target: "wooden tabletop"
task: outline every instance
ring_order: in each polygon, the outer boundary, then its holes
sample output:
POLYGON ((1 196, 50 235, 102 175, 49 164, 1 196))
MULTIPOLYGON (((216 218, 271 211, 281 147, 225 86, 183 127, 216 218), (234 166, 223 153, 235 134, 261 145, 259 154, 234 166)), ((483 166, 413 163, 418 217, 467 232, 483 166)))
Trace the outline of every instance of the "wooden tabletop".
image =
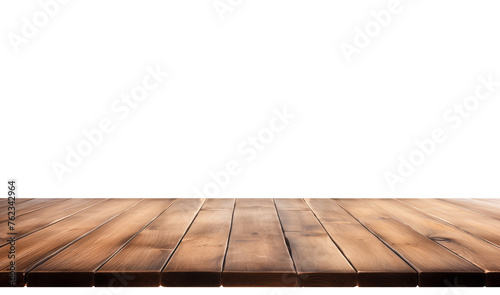
POLYGON ((252 199, 248 198, 234 199, 18 199, 15 204, 16 216, 14 231, 9 230, 9 205, 6 199, 0 199, 0 287, 7 287, 15 281, 16 286, 50 286, 111 287, 162 286, 169 287, 198 286, 291 286, 346 287, 361 286, 420 286, 424 287, 441 286, 500 286, 500 199, 252 199), (8 243, 10 237, 15 237, 15 246, 8 243))

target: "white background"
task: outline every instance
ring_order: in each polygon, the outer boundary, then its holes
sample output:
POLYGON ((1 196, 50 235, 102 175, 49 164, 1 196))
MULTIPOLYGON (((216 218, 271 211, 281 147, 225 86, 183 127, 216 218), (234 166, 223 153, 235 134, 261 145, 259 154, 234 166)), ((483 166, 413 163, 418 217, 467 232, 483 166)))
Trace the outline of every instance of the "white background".
MULTIPOLYGON (((224 169, 229 161, 240 163, 240 173, 231 177, 216 195, 228 197, 500 197, 500 138, 499 133, 500 87, 454 130, 442 118, 444 112, 474 93, 479 77, 493 75, 495 81, 500 81, 499 1, 399 1, 401 9, 348 63, 341 49, 342 42, 353 44, 357 28, 364 29, 374 18, 371 13, 386 9, 390 1, 219 1, 233 6, 221 18, 211 1, 88 1, 66 3, 16 51, 9 38, 14 34, 22 36, 23 18, 30 20, 42 9, 37 1, 1 1, 0 6, 0 120, 0 179, 17 178, 21 197, 195 197, 194 189, 202 190, 211 180, 209 173, 224 169), (386 171, 396 172, 400 156, 406 157, 417 148, 415 141, 430 137, 435 128, 445 128, 448 137, 393 192, 384 177, 386 171), (68 146, 73 148, 85 138, 82 131, 97 128, 102 118, 112 119, 115 128, 75 167, 59 180, 52 166, 56 162, 64 164, 68 146), (148 73, 145 68, 158 66, 169 72, 169 77, 122 120, 111 109, 112 103, 140 83, 148 73), (274 116, 273 109, 286 109, 297 117, 250 161, 238 151, 238 146, 267 126, 274 116)), ((426 293, 468 293, 472 290, 427 289, 426 293)), ((281 290, 253 289, 247 293, 279 294, 281 290)), ((354 292, 372 294, 373 290, 343 289, 344 293, 354 292)), ((401 293, 396 290, 377 289, 377 293, 401 293)), ((113 289, 112 294, 134 292, 113 289)), ((74 293, 88 294, 91 290, 79 290, 74 293)), ((158 288, 147 292, 165 292, 158 288)))

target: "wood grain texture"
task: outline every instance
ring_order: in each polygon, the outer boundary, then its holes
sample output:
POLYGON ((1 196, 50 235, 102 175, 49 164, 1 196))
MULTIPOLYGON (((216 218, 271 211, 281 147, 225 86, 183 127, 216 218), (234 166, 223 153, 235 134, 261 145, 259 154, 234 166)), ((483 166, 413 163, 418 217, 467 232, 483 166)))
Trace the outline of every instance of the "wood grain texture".
POLYGON ((272 199, 237 199, 234 212, 233 223, 222 278, 222 286, 297 286, 297 277, 293 263, 287 248, 274 203, 272 199))
MULTIPOLYGON (((12 273, 16 279, 16 286, 101 286, 105 287, 134 286, 248 286, 389 286, 500 286, 500 218, 500 199, 231 199, 24 199, 16 204, 17 212, 16 270, 12 273)), ((0 221, 0 226, 6 229, 0 232, 0 286, 9 286, 10 245, 6 243, 7 223, 0 221)), ((7 206, 0 205, 0 212, 5 219, 7 206)))
MULTIPOLYGON (((59 202, 39 211, 35 211, 25 214, 16 221, 16 227, 17 239, 20 239, 29 234, 60 221, 68 217, 92 206, 96 206, 105 199, 71 199, 64 202, 59 202)), ((10 235, 3 231, 0 234, 0 246, 7 244, 6 242, 10 235)), ((0 222, 0 228, 6 229, 8 225, 8 221, 0 222)))
POLYGON ((298 277, 298 286, 342 287, 355 286, 357 283, 356 272, 330 238, 320 223, 309 209, 306 203, 301 199, 275 199, 275 203, 284 233, 286 241, 289 247, 294 262, 298 277))
POLYGON ((472 200, 475 200, 488 203, 489 204, 493 204, 491 203, 498 205, 500 205, 500 199, 486 198, 476 198, 472 200))
POLYGON ((455 205, 456 206, 472 211, 483 214, 490 217, 500 220, 500 204, 483 202, 481 201, 470 199, 457 199, 439 199, 438 200, 455 205))
POLYGON ((192 225, 163 271, 162 274, 162 285, 169 287, 219 287, 221 284, 221 277, 232 221, 235 199, 209 199, 205 203, 192 225))
POLYGON ((449 204, 433 199, 399 199, 400 201, 411 205, 427 213, 443 220, 459 228, 500 247, 500 220, 499 220, 449 204))
MULTIPOLYGON (((17 241, 16 258, 16 267, 17 286, 25 286, 25 274, 34 267, 56 254, 63 249, 92 231, 106 223, 133 206, 138 204, 141 200, 139 199, 110 199, 93 208, 85 210, 64 220, 25 237, 17 241)), ((6 270, 10 262, 7 258, 7 254, 9 250, 7 246, 2 246, 0 249, 0 286, 9 286, 8 273, 6 270)))
POLYGON ((417 286, 417 273, 404 261, 355 219, 337 204, 329 199, 304 199, 310 207, 324 227, 330 236, 340 248, 345 256, 351 263, 358 273, 358 285, 362 287, 406 287, 417 286))
POLYGON ((85 286, 89 287, 93 285, 94 272, 104 263, 127 244, 129 241, 160 214, 167 209, 174 199, 145 199, 138 204, 92 232, 77 241, 51 258, 31 270, 28 274, 28 286, 39 286, 43 287, 52 286, 76 286, 80 287, 85 286))
POLYGON ((112 258, 108 261, 96 272, 94 285, 99 287, 116 286, 143 287, 152 286, 160 286, 160 275, 162 270, 189 227, 198 213, 205 199, 178 199, 160 216, 143 230, 129 243, 112 258), (128 278, 125 280, 116 280, 117 275, 128 278))
MULTIPOLYGON (((16 202, 16 218, 18 219, 22 216, 29 213, 48 207, 58 203, 65 202, 69 200, 67 199, 45 198, 39 198, 37 199, 32 199, 28 201, 24 202, 16 202)), ((0 222, 4 222, 8 220, 7 214, 3 214, 0 217, 0 222)))
MULTIPOLYGON (((0 198, 0 209, 2 209, 10 206, 12 205, 8 204, 8 198, 0 198)), ((16 198, 15 205, 28 201, 34 199, 32 198, 16 198)))
POLYGON ((500 286, 500 249, 445 222, 429 215, 409 205, 393 199, 370 199, 369 202, 375 205, 384 212, 389 214, 408 225, 423 235, 467 260, 485 271, 486 275, 486 286, 500 286))
POLYGON ((396 252, 412 266, 419 273, 419 286, 445 287, 454 286, 484 286, 485 280, 484 272, 470 263, 446 249, 437 244, 430 239, 422 235, 407 225, 401 222, 369 203, 358 199, 335 199, 336 202, 382 240, 387 245, 396 252))

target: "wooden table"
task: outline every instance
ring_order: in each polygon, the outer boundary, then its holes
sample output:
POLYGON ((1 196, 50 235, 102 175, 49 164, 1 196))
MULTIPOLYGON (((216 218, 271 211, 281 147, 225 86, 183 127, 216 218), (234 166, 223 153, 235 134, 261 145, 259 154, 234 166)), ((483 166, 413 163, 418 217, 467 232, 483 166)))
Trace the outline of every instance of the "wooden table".
POLYGON ((0 287, 9 286, 15 277, 16 286, 167 286, 316 286, 327 287, 380 286, 500 286, 500 199, 199 199, 115 199, 18 199, 16 203, 15 241, 15 271, 8 270, 13 259, 8 257, 13 247, 6 241, 14 235, 8 229, 7 200, 2 198, 0 205, 0 287))

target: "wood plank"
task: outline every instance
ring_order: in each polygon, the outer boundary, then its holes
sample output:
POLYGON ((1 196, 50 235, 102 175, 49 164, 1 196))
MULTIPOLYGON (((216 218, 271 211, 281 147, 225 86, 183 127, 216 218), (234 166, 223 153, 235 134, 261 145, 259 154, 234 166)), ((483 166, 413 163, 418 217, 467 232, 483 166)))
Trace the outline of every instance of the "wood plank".
POLYGON ((398 199, 401 201, 411 205, 425 212, 443 220, 459 228, 500 247, 500 236, 499 232, 500 226, 500 220, 499 220, 449 204, 433 199, 398 199))
MULTIPOLYGON (((500 205, 500 199, 235 199, 181 199, 177 200, 157 199, 104 199, 25 199, 18 203, 16 266, 17 286, 79 286, 160 286, 251 286, 353 286, 416 286, 500 286, 500 245, 497 246, 500 205)), ((9 284, 8 255, 10 245, 0 241, 0 287, 9 284)), ((0 240, 8 238, 4 231, 0 231, 0 240)), ((0 227, 6 227, 6 223, 0 221, 0 227)))
POLYGON ((339 247, 358 273, 358 285, 361 287, 392 287, 396 286, 403 287, 417 286, 417 273, 404 261, 355 219, 337 204, 329 199, 305 199, 305 201, 325 228, 327 232, 339 247))
POLYGON ((475 212, 483 214, 496 219, 500 219, 500 204, 490 203, 478 201, 479 200, 469 199, 448 198, 446 199, 437 199, 439 200, 459 207, 465 209, 475 212))
MULTIPOLYGON (((276 208, 278 209, 290 211, 304 211, 311 212, 310 208, 302 198, 275 198, 274 201, 276 208)), ((310 224, 313 226, 315 232, 321 232, 322 227, 319 223, 319 228, 317 223, 314 222, 310 224)))
MULTIPOLYGON (((67 246, 79 239, 133 206, 138 204, 141 200, 137 199, 111 199, 105 201, 95 208, 88 209, 81 212, 53 225, 36 232, 21 239, 16 243, 16 268, 17 286, 25 286, 25 274, 35 266, 56 254, 67 246)), ((6 245, 0 248, 0 286, 9 286, 8 272, 7 269, 10 262, 7 258, 7 253, 10 251, 6 245)))
POLYGON ((237 199, 235 208, 231 233, 222 276, 222 286, 297 286, 297 275, 285 241, 274 203, 272 199, 237 199))
POLYGON ((234 207, 236 199, 234 198, 209 198, 203 205, 201 210, 228 210, 226 209, 234 210, 234 207))
POLYGON ((74 286, 93 286, 94 272, 98 269, 109 259, 126 245, 133 238, 171 205, 174 199, 145 199, 135 206, 77 241, 48 260, 29 271, 27 282, 28 286, 59 286, 63 287, 74 286))
POLYGON ((160 286, 160 275, 162 270, 184 235, 195 217, 198 213, 205 199, 187 199, 183 198, 178 200, 174 203, 160 216, 143 230, 129 243, 101 267, 96 271, 94 285, 97 287, 112 287, 126 286, 131 287, 160 286), (117 275, 128 278, 125 280, 117 280, 117 275))
POLYGON ((298 286, 342 287, 357 286, 357 277, 356 272, 341 252, 333 242, 322 226, 302 199, 275 199, 275 203, 284 233, 286 241, 289 246, 298 276, 298 286))
POLYGON ((500 199, 492 198, 476 198, 473 200, 475 200, 488 203, 490 204, 492 203, 498 205, 500 205, 500 199))
MULTIPOLYGON (((70 199, 45 198, 37 198, 39 199, 34 199, 21 203, 17 203, 15 207, 16 209, 16 219, 26 214, 52 206, 58 203, 65 202, 70 199)), ((0 222, 4 222, 8 220, 7 214, 3 214, 0 218, 0 222)))
MULTIPOLYGON (((0 198, 0 209, 6 208, 7 207, 11 205, 9 204, 8 203, 8 198, 0 198)), ((33 198, 21 198, 17 197, 16 200, 16 205, 30 200, 33 200, 33 198)))
POLYGON ((447 287, 452 286, 484 286, 485 280, 485 276, 484 272, 470 263, 446 249, 442 247, 405 224, 392 217, 368 202, 357 199, 336 199, 335 201, 348 212, 383 241, 387 245, 396 252, 412 266, 418 272, 419 278, 419 286, 447 287))
POLYGON ((494 246, 449 224, 443 221, 429 215, 409 205, 393 199, 370 199, 369 202, 375 205, 384 212, 389 214, 408 225, 423 235, 467 260, 482 269, 486 271, 486 286, 500 286, 500 248, 494 246))
POLYGON ((203 206, 201 210, 162 273, 162 285, 174 287, 219 287, 221 284, 221 277, 225 255, 229 238, 235 201, 235 199, 208 199, 203 206))
MULTIPOLYGON (((28 213, 17 219, 16 226, 16 238, 20 239, 29 234, 58 222, 91 206, 95 206, 105 199, 70 199, 66 201, 54 204, 41 210, 28 213)), ((6 245, 10 236, 7 232, 3 231, 0 234, 0 246, 6 245)), ((0 222, 0 228, 7 228, 8 221, 0 222)))

